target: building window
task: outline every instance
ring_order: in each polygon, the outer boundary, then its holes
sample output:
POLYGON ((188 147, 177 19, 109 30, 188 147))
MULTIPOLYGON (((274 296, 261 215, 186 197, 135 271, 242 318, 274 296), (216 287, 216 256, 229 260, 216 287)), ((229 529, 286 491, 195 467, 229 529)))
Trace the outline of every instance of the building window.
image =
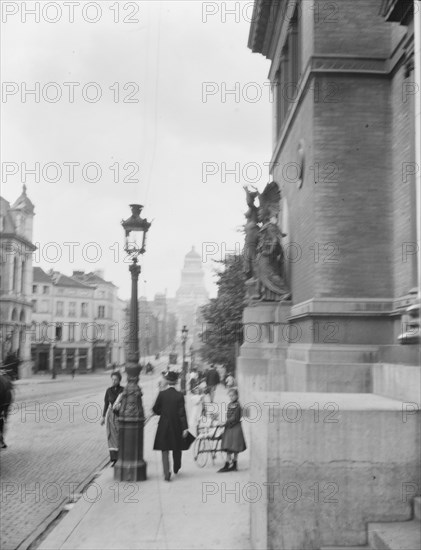
POLYGON ((24 260, 21 265, 21 293, 23 294, 25 293, 26 275, 26 263, 24 260))
POLYGON ((80 338, 81 341, 86 341, 90 342, 91 341, 89 337, 88 330, 88 323, 81 323, 81 327, 80 338))
POLYGON ((57 301, 56 306, 56 315, 58 315, 63 316, 64 312, 64 302, 62 301, 57 301))
POLYGON ((13 263, 13 270, 12 285, 13 290, 17 291, 17 287, 18 269, 18 261, 16 257, 15 256, 13 263))
POLYGON ((101 324, 97 325, 98 329, 97 331, 98 339, 102 341, 105 340, 106 332, 106 328, 104 324, 101 324))
POLYGON ((69 327, 68 325, 69 330, 69 334, 68 341, 70 342, 74 342, 75 340, 75 323, 69 323, 69 327))
POLYGON ((36 313, 37 311, 37 300, 32 300, 32 304, 33 312, 36 313))
POLYGON ((38 289, 37 285, 33 285, 32 290, 33 294, 36 294, 37 292, 37 287, 38 289))
POLYGON ((35 322, 32 322, 31 325, 31 342, 36 342, 37 340, 37 336, 36 332, 37 326, 35 322))
POLYGON ((41 341, 45 341, 48 337, 48 323, 44 322, 41 324, 40 331, 40 337, 41 341))
POLYGON ((42 313, 48 313, 49 311, 49 304, 47 300, 41 300, 40 304, 40 308, 39 312, 42 313))
POLYGON ((88 303, 82 303, 81 306, 81 317, 88 317, 88 303))
POLYGON ((61 341, 62 339, 63 328, 61 324, 56 324, 55 333, 55 340, 57 341, 61 341))
POLYGON ((103 306, 98 306, 98 318, 105 318, 105 306, 101 305, 103 306))
POLYGON ((76 302, 69 302, 69 317, 75 317, 76 315, 76 302))
POLYGON ((49 293, 49 287, 47 286, 43 286, 43 293, 44 295, 48 295, 49 293))

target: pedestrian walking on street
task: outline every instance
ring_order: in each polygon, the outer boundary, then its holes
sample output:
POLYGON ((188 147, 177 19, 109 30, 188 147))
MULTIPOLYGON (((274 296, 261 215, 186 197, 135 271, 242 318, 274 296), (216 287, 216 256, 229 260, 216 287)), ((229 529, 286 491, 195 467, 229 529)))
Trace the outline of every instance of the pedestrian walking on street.
POLYGON ((228 393, 230 400, 227 410, 227 417, 226 422, 224 425, 224 432, 222 436, 221 449, 226 452, 227 455, 225 464, 222 468, 218 470, 218 473, 232 471, 237 471, 237 463, 238 453, 242 452, 247 449, 241 424, 242 412, 241 406, 238 400, 239 399, 238 390, 235 388, 231 388, 228 393))
POLYGON ((101 419, 101 426, 106 422, 106 427, 108 447, 110 455, 111 465, 112 467, 116 463, 118 456, 118 410, 114 410, 114 405, 124 388, 120 384, 122 377, 120 372, 116 371, 111 374, 112 384, 106 391, 104 401, 103 415, 101 419))
POLYGON ((207 391, 210 397, 210 401, 212 402, 214 401, 214 397, 217 385, 220 383, 220 377, 218 372, 213 363, 208 371, 207 370, 206 377, 207 391))
POLYGON ((153 449, 162 451, 162 460, 165 480, 170 481, 171 475, 169 459, 169 451, 172 451, 173 461, 173 470, 176 475, 181 467, 181 463, 183 444, 183 438, 187 437, 188 433, 188 426, 183 394, 175 389, 178 378, 178 373, 174 371, 169 371, 166 377, 169 387, 158 394, 157 398, 152 410, 155 414, 160 416, 153 449))

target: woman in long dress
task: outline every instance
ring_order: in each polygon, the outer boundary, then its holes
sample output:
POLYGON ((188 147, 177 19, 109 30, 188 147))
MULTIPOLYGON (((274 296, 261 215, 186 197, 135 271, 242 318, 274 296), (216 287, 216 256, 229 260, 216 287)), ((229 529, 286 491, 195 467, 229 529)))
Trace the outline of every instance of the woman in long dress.
POLYGON ((106 391, 104 399, 104 404, 103 415, 101 421, 101 425, 106 424, 106 428, 108 447, 110 455, 111 465, 112 467, 116 463, 118 456, 118 412, 113 409, 113 406, 124 388, 120 384, 122 377, 119 371, 111 373, 112 384, 106 391))

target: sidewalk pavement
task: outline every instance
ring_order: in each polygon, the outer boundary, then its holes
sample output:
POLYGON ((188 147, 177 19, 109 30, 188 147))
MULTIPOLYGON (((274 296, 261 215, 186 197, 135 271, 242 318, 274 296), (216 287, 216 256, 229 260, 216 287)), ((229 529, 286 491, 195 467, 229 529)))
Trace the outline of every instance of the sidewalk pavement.
MULTIPOLYGON (((172 475, 170 483, 163 480, 161 453, 152 450, 158 418, 154 417, 146 426, 144 444, 147 467, 147 481, 134 483, 118 482, 114 480, 114 469, 109 467, 100 474, 74 506, 40 545, 38 550, 145 550, 164 549, 168 550, 219 549, 246 550, 250 548, 249 535, 249 504, 243 494, 248 482, 248 450, 239 455, 239 471, 217 474, 217 470, 223 465, 225 456, 218 455, 213 465, 210 455, 205 468, 199 468, 193 458, 193 448, 183 453, 183 463, 179 474, 172 475)), ((216 395, 216 403, 227 401, 226 390, 220 385, 216 395)), ((190 402, 187 396, 186 405, 190 402)))
MULTIPOLYGON (((54 380, 51 376, 51 373, 44 374, 36 374, 29 378, 20 379, 13 382, 13 384, 18 386, 23 385, 41 384, 52 383, 67 382, 72 379, 71 374, 67 373, 60 373, 54 380)), ((88 379, 97 378, 104 375, 110 374, 111 370, 109 371, 100 371, 93 373, 82 374, 78 373, 76 374, 75 379, 81 378, 88 379)))

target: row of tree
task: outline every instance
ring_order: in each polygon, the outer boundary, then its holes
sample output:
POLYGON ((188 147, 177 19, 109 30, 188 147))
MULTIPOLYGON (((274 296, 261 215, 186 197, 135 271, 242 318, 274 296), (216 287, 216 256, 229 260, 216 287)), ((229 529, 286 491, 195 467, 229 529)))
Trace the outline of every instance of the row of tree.
POLYGON ((218 288, 217 297, 213 299, 201 309, 204 325, 202 333, 202 346, 200 351, 203 361, 224 365, 228 372, 234 373, 238 350, 243 341, 242 314, 244 308, 245 290, 244 260, 242 255, 230 255, 225 259, 216 263, 220 264, 217 275, 217 284, 218 288))

